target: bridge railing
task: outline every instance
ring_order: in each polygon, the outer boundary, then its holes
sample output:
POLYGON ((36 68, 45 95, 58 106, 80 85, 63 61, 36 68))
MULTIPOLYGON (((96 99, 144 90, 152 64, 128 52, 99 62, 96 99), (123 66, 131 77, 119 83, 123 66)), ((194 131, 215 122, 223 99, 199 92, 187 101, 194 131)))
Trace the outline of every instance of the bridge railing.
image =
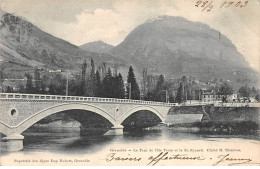
POLYGON ((89 97, 73 96, 53 95, 48 95, 34 94, 30 94, 12 93, 0 93, 0 100, 2 99, 6 99, 31 100, 43 100, 48 101, 46 100, 55 101, 69 101, 88 102, 102 102, 121 103, 141 104, 154 105, 174 106, 176 106, 179 104, 177 103, 169 103, 161 102, 147 101, 139 100, 123 99, 109 98, 93 97, 89 97))

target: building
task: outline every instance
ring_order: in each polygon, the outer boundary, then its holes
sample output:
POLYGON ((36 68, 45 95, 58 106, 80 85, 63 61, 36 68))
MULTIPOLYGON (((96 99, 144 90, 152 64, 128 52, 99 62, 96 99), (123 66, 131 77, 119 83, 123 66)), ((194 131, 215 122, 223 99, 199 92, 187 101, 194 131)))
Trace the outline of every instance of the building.
POLYGON ((233 94, 228 95, 226 100, 228 101, 226 102, 238 102, 238 94, 235 93, 233 94))
POLYGON ((202 94, 202 101, 204 102, 208 102, 223 101, 223 97, 227 102, 237 102, 238 100, 238 95, 235 93, 228 95, 221 95, 216 92, 215 93, 212 89, 212 91, 204 91, 202 94))
POLYGON ((204 102, 208 102, 221 101, 221 99, 220 95, 215 94, 214 91, 204 91, 202 94, 202 101, 204 102))

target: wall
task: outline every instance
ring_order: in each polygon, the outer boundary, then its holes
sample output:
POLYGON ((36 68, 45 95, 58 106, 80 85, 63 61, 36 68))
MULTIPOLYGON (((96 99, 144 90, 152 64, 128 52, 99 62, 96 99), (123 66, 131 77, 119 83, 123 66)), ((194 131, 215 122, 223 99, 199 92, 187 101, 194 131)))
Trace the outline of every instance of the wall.
MULTIPOLYGON (((182 116, 186 118, 187 118, 187 114, 201 114, 203 115, 201 119, 201 121, 209 121, 207 120, 214 121, 233 121, 231 122, 238 121, 250 121, 254 122, 259 123, 260 117, 260 108, 258 107, 225 107, 205 106, 189 106, 183 107, 185 106, 181 106, 177 107, 174 107, 169 110, 168 115, 165 121, 169 123, 173 122, 172 118, 180 116, 180 114, 186 114, 182 116)), ((190 118, 196 117, 198 116, 190 115, 190 118)), ((193 122, 196 122, 196 119, 194 118, 193 122)))

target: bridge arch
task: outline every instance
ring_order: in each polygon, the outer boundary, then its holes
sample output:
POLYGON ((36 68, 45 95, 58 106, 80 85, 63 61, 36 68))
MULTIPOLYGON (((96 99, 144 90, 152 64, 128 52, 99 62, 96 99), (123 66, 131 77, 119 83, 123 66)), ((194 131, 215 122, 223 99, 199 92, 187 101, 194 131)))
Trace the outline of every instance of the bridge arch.
POLYGON ((121 124, 130 116, 136 112, 141 111, 149 111, 155 114, 159 117, 162 122, 164 121, 164 117, 163 116, 159 111, 152 107, 148 106, 139 106, 135 107, 129 110, 125 113, 122 116, 118 121, 118 122, 116 123, 121 124))
MULTIPOLYGON (((13 131, 10 133, 21 133, 30 127, 37 122, 46 117, 50 115, 64 111, 71 110, 75 110, 75 109, 79 110, 83 110, 90 111, 92 112, 100 115, 109 121, 113 125, 117 124, 116 121, 117 120, 104 110, 96 106, 90 104, 80 103, 64 103, 66 104, 61 104, 50 107, 47 108, 38 112, 27 118, 17 125, 15 126, 9 126, 7 127, 13 131)), ((2 133, 5 134, 11 134, 9 133, 2 133)))

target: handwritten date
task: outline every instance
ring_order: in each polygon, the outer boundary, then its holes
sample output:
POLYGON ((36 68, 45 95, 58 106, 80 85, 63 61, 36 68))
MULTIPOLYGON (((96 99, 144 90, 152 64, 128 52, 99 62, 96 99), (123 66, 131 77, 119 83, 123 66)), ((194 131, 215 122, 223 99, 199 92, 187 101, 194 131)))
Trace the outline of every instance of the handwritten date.
MULTIPOLYGON (((246 7, 248 5, 249 1, 237 1, 233 0, 235 1, 226 1, 222 2, 219 6, 219 8, 227 8, 231 7, 242 8, 246 7)), ((201 12, 205 11, 209 12, 213 9, 214 5, 213 1, 201 0, 200 0, 196 2, 195 6, 199 8, 202 8, 201 12)))

